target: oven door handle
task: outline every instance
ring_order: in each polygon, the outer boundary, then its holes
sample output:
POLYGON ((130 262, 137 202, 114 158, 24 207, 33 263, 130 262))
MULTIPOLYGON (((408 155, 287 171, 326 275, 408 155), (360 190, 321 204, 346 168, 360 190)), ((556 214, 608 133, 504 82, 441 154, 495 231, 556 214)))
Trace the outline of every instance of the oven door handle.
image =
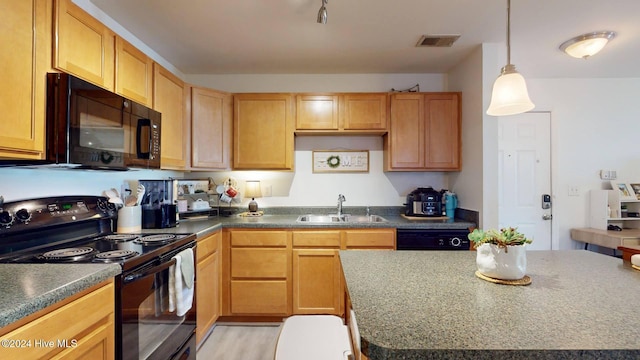
POLYGON ((123 278, 123 283, 126 284, 130 283, 140 278, 157 273, 171 266, 176 264, 176 260, 172 258, 170 261, 143 271, 138 272, 127 275, 123 278))

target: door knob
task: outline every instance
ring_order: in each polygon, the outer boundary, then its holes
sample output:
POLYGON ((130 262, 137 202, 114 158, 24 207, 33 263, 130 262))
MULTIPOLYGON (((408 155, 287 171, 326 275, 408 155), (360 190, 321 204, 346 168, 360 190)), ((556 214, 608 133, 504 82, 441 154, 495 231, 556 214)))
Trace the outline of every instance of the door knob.
POLYGON ((543 214, 542 219, 545 220, 551 220, 552 218, 552 214, 543 214))

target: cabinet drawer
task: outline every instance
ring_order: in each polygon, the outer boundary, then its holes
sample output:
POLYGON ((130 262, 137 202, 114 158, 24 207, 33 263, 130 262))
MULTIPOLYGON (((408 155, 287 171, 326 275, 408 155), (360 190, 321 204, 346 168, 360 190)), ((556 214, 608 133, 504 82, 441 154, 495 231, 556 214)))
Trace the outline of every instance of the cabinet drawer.
POLYGON ((262 314, 287 315, 289 306, 288 300, 287 285, 287 281, 243 281, 231 281, 231 312, 235 314, 262 314))
POLYGON ((340 231, 293 231, 293 247, 322 247, 324 248, 331 247, 340 248, 340 231))
POLYGON ((198 240, 197 243, 197 261, 201 261, 208 256, 214 253, 218 248, 219 241, 218 241, 221 237, 221 233, 220 231, 198 240))
POLYGON ((231 278, 287 278, 288 258, 287 249, 240 248, 231 249, 231 278))
POLYGON ((287 233, 284 231, 231 231, 231 246, 237 247, 242 246, 254 246, 252 247, 261 246, 285 247, 287 246, 287 233))
POLYGON ((395 242, 396 238, 394 229, 384 229, 382 230, 355 230, 346 232, 346 245, 347 249, 352 248, 364 248, 395 249, 395 242))

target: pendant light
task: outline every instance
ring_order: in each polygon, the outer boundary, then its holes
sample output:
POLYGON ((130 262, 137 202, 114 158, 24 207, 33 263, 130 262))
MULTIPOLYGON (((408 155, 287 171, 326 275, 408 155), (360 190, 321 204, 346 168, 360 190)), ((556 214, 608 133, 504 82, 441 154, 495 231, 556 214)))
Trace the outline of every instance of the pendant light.
POLYGON ((327 22, 327 12, 326 5, 328 2, 328 0, 322 0, 322 5, 320 9, 319 10, 317 18, 317 23, 326 24, 327 22))
POLYGON ((507 64, 501 69, 501 73, 494 83, 492 93, 490 106, 487 110, 487 114, 493 116, 504 116, 518 114, 531 110, 536 106, 530 101, 524 77, 517 72, 514 65, 511 64, 510 53, 510 5, 511 1, 507 0, 507 64))

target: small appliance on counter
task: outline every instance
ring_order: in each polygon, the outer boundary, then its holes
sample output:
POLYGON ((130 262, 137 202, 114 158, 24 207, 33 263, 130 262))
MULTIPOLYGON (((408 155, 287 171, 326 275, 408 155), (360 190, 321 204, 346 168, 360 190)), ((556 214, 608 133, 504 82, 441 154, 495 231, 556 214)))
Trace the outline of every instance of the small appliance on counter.
POLYGON ((455 218, 455 210, 458 205, 458 201, 457 196, 454 192, 447 191, 444 195, 443 202, 444 200, 446 216, 451 219, 455 218))
POLYGON ((174 179, 168 179, 166 180, 139 180, 139 183, 145 187, 145 194, 141 202, 142 210, 142 229, 154 229, 176 227, 178 218, 177 205, 178 193, 177 188, 178 180, 174 179))
POLYGON ((447 190, 436 191, 431 187, 421 187, 414 190, 407 195, 405 206, 406 206, 405 213, 406 216, 429 217, 437 217, 443 215, 443 207, 442 196, 447 190))

